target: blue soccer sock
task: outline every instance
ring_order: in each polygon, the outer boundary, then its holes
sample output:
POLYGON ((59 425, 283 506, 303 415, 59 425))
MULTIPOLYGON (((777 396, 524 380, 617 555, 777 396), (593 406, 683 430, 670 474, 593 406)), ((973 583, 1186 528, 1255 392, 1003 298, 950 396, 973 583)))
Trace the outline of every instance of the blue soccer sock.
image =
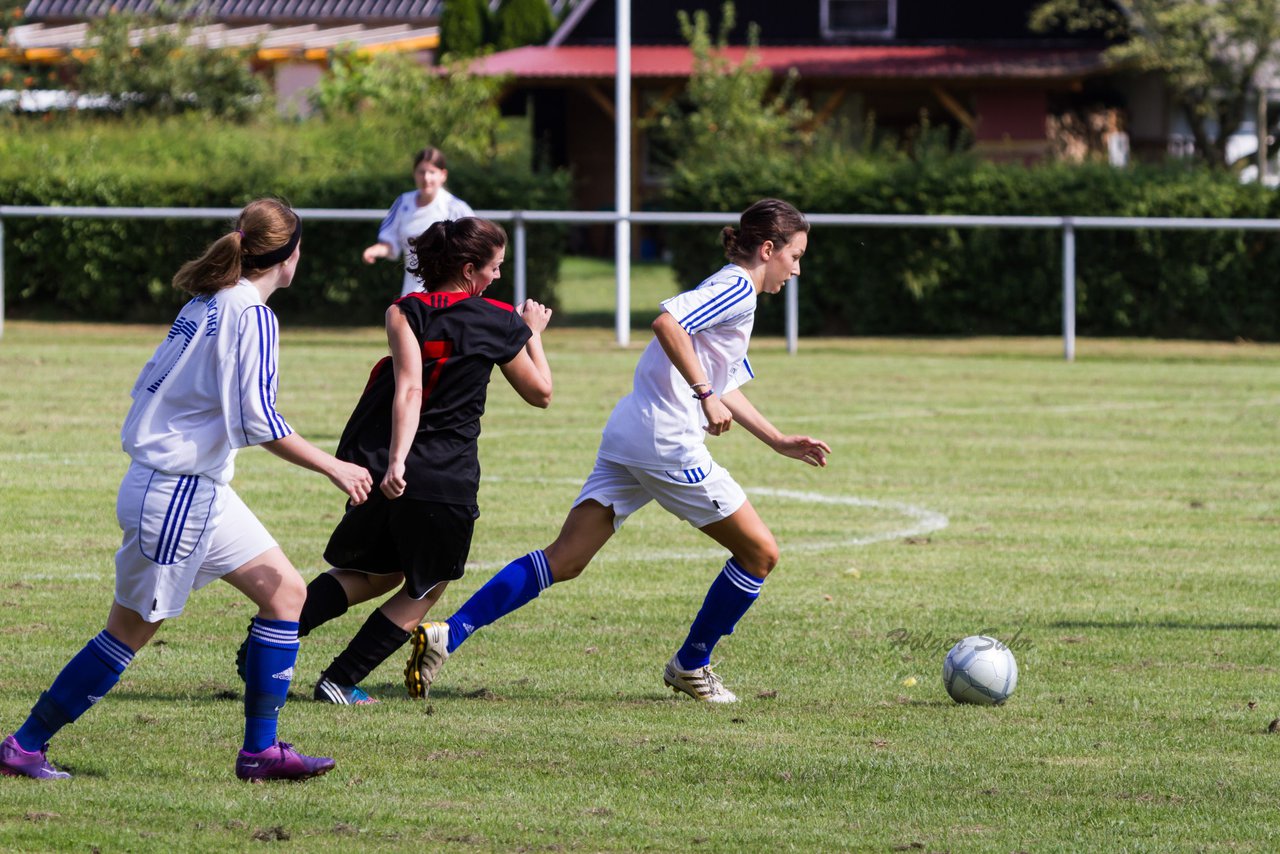
POLYGON ((15 734, 18 744, 26 751, 40 750, 63 727, 75 721, 115 686, 124 670, 134 657, 133 650, 104 630, 86 644, 59 673, 49 690, 41 694, 28 718, 15 734))
POLYGON ((448 652, 452 653, 475 631, 494 622, 531 601, 554 582, 543 550, 536 550, 510 563, 496 574, 450 617, 446 621, 449 627, 448 652))
POLYGON ((736 561, 730 558, 712 584, 684 644, 677 653, 679 664, 686 670, 693 670, 709 664, 712 651, 721 637, 732 634, 737 623, 758 597, 764 580, 747 574, 736 561))
POLYGON ((266 619, 256 616, 250 629, 246 660, 246 681, 244 705, 246 721, 243 751, 251 753, 260 752, 276 742, 279 711, 285 704, 299 647, 297 622, 266 619))

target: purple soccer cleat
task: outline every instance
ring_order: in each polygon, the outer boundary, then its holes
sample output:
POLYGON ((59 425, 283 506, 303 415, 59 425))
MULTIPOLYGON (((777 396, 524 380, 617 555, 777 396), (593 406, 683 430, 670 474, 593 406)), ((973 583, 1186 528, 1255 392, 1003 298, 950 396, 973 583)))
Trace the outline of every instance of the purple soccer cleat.
POLYGON ((48 761, 46 755, 47 745, 39 751, 26 751, 18 743, 11 733, 0 745, 0 774, 8 776, 23 776, 39 780, 69 779, 71 774, 59 770, 48 761))
POLYGON ((236 776, 243 780, 258 782, 269 780, 301 780, 322 775, 333 769, 336 763, 332 758, 307 756, 296 751, 290 743, 279 742, 258 753, 239 752, 235 766, 236 776))

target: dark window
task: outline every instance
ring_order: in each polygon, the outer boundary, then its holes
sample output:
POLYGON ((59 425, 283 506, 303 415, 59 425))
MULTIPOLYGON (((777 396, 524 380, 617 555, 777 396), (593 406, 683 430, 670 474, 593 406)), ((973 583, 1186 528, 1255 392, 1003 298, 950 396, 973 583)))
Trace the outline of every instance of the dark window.
POLYGON ((823 0, 822 9, 822 20, 824 36, 863 35, 892 36, 896 25, 896 12, 897 0, 823 0))

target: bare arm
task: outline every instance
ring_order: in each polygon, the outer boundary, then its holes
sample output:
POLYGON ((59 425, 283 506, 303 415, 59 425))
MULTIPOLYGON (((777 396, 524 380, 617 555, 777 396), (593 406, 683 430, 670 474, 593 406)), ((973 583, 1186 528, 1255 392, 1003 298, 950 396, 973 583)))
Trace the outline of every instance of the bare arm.
POLYGON ((392 418, 392 432, 388 455, 388 469, 380 485, 381 491, 390 499, 395 499, 404 493, 406 487, 405 472, 405 460, 418 430, 422 403, 422 361, 417 341, 402 311, 393 304, 386 312, 386 325, 393 366, 395 383, 392 418))
MULTIPOLYGON (((697 384, 699 392, 710 389, 705 372, 696 355, 691 337, 671 314, 664 311, 651 324, 656 338, 680 375, 691 385, 690 394, 694 391, 693 386, 697 384)), ((700 401, 708 423, 706 429, 713 437, 729 430, 734 416, 712 388, 712 394, 700 401)))
POLYGON ((388 244, 380 241, 366 248, 361 256, 365 264, 373 264, 376 260, 389 257, 392 251, 392 247, 388 244))
POLYGON ((509 383, 527 403, 542 408, 549 406, 553 391, 552 375, 541 343, 541 333, 549 322, 552 311, 541 304, 528 299, 517 311, 533 333, 524 348, 514 359, 501 366, 502 373, 509 383))
POLYGON ((780 454, 803 461, 813 466, 826 466, 826 455, 832 451, 826 443, 808 436, 783 434, 761 413, 754 406, 738 388, 723 397, 722 402, 732 413, 735 420, 749 432, 780 454))
POLYGON ((295 432, 283 438, 263 443, 262 447, 289 463, 326 475, 337 488, 347 494, 353 504, 363 503, 372 488, 372 480, 368 471, 361 466, 342 461, 315 446, 295 432))

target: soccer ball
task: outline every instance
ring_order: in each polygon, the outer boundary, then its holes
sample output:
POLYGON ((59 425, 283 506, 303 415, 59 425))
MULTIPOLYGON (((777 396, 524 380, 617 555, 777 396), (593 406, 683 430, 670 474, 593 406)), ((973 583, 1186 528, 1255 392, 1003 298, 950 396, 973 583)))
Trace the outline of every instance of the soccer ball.
POLYGON ((974 635, 959 641, 947 654, 943 662, 942 681, 948 693, 955 702, 985 705, 999 705, 1004 703, 1014 691, 1017 683, 1018 671, 1016 660, 1007 646, 994 638, 983 635, 974 635))

